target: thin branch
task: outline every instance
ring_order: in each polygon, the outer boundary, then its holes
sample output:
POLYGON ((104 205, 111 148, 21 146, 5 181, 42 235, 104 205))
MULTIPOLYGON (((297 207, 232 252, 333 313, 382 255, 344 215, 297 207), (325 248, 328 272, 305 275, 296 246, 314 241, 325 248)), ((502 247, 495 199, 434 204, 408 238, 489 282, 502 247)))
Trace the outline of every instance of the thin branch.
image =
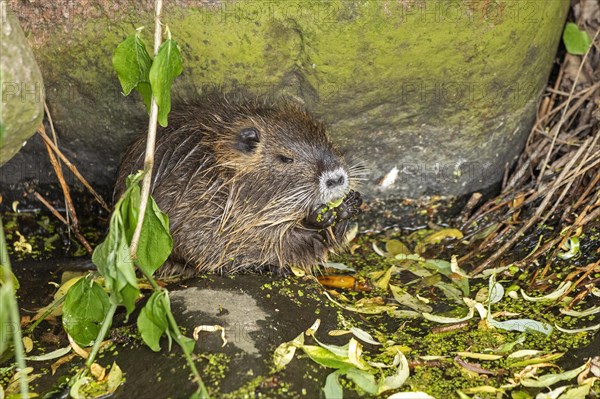
MULTIPOLYGON (((151 99, 150 116, 144 162, 144 175, 143 177, 138 221, 131 241, 130 252, 132 260, 137 260, 137 250, 139 242, 146 209, 150 193, 154 160, 155 142, 156 138, 158 111, 158 106, 153 95, 151 99)), ((155 5, 155 25, 154 48, 154 55, 156 58, 162 39, 162 26, 160 22, 160 18, 162 7, 162 0, 156 0, 155 5)))
MULTIPOLYGON (((70 227, 69 221, 62 216, 43 196, 36 191, 34 191, 33 194, 38 200, 50 210, 53 215, 57 217, 60 221, 70 227)), ((89 254, 94 253, 89 243, 81 233, 77 230, 73 229, 73 232, 78 241, 80 242, 89 254)))
MULTIPOLYGON (((79 241, 80 241, 88 253, 91 255, 93 251, 90 245, 80 233, 79 224, 73 202, 70 193, 69 187, 64 178, 62 170, 55 155, 50 145, 46 142, 46 147, 50 161, 54 169, 62 189, 67 207, 68 212, 72 219, 71 223, 66 225, 70 225, 79 241)), ((44 129, 42 125, 41 129, 44 129)))

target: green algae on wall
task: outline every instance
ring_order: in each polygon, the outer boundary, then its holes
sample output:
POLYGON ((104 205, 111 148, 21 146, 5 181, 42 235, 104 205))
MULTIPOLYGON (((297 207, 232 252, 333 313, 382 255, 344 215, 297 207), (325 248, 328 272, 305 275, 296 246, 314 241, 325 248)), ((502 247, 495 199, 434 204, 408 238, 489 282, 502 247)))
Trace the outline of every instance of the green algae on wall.
MULTIPOLYGON (((485 0, 345 1, 202 1, 165 2, 164 19, 181 47, 184 59, 184 73, 174 84, 180 96, 207 86, 218 86, 228 90, 239 88, 265 95, 288 94, 303 100, 309 109, 328 124, 331 136, 344 151, 367 163, 372 175, 362 190, 370 197, 416 197, 426 194, 460 194, 485 188, 500 180, 505 166, 519 153, 535 114, 535 103, 547 80, 568 8, 568 1, 485 0), (377 186, 377 182, 394 168, 399 171, 397 180, 386 188, 377 186)), ((37 50, 49 87, 70 87, 69 95, 57 95, 50 105, 64 136, 81 144, 77 151, 103 167, 87 172, 93 179, 107 183, 112 178, 120 153, 138 130, 133 122, 143 119, 145 110, 136 99, 122 98, 109 59, 117 44, 138 26, 152 27, 151 9, 126 6, 120 12, 108 13, 108 17, 76 20, 77 34, 62 35, 59 31, 37 50)), ((151 32, 144 32, 150 43, 151 32)))

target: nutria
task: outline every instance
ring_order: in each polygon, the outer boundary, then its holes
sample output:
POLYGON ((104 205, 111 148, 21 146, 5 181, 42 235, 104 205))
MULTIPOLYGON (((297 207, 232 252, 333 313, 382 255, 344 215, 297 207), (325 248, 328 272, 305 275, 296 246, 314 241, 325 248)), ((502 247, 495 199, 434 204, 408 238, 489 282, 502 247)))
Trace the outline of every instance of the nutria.
MULTIPOLYGON (((315 121, 297 102, 285 101, 280 105, 244 96, 234 98, 215 93, 173 105, 168 127, 158 131, 151 193, 158 205, 169 217, 174 246, 170 259, 161 269, 161 275, 176 274, 190 276, 206 272, 227 273, 270 266, 282 271, 289 266, 296 266, 310 272, 318 261, 326 261, 328 253, 344 248, 349 217, 359 212, 361 201, 359 193, 351 190, 360 178, 362 168, 355 166, 349 167, 333 148, 325 133, 324 124, 315 121), (325 204, 344 198, 340 206, 332 209, 325 204)), ((144 134, 129 147, 119 168, 115 191, 118 196, 124 191, 126 176, 143 168, 145 140, 144 134)))

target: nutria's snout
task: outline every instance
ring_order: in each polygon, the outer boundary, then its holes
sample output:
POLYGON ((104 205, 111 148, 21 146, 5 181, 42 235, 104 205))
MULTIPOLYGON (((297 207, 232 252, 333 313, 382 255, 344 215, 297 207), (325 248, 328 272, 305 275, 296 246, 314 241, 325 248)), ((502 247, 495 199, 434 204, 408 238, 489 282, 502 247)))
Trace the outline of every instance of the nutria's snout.
POLYGON ((347 171, 342 167, 338 167, 332 170, 326 170, 319 176, 319 200, 320 204, 326 204, 344 197, 349 192, 349 180, 347 171))

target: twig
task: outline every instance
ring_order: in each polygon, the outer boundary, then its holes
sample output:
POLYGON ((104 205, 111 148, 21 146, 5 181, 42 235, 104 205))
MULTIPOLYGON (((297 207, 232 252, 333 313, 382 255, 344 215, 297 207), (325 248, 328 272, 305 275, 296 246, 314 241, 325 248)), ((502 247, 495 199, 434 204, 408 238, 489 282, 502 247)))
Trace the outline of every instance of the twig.
POLYGON ((34 191, 33 194, 38 200, 50 210, 52 214, 56 217, 64 224, 69 225, 68 221, 46 200, 43 196, 36 191, 34 191))
MULTIPOLYGON (((79 224, 71 196, 69 187, 64 178, 62 170, 52 149, 49 144, 46 143, 46 147, 50 161, 54 169, 62 189, 67 207, 68 212, 72 219, 70 224, 67 221, 67 225, 70 225, 78 239, 82 244, 90 256, 93 252, 93 251, 90 245, 80 233, 79 228, 79 224)), ((42 125, 41 129, 44 129, 42 125)))
POLYGON ((109 212, 112 210, 110 208, 102 198, 91 186, 87 181, 79 172, 76 167, 72 164, 60 150, 52 141, 48 136, 45 131, 45 129, 42 124, 38 130, 38 132, 44 141, 56 154, 63 161, 67 167, 76 177, 90 192, 103 208, 109 212))
MULTIPOLYGON (((539 175, 538 186, 543 178, 545 170, 547 166, 549 160, 557 137, 559 133, 562 126, 566 119, 566 112, 569 104, 571 100, 580 75, 584 65, 593 46, 590 46, 583 57, 577 72, 568 97, 566 101, 566 105, 563 111, 563 113, 557 125, 552 129, 555 131, 553 137, 550 147, 542 164, 541 170, 539 175)), ((600 27, 596 32, 591 42, 594 43, 600 32, 600 27)))
MULTIPOLYGON (((575 179, 571 179, 565 186, 559 197, 555 202, 553 206, 545 215, 540 222, 542 224, 553 214, 572 185, 575 179)), ((582 161, 577 166, 576 170, 574 171, 574 175, 577 175, 581 169, 581 168, 587 159, 587 153, 582 161)), ((594 147, 599 135, 596 135, 593 139, 591 145, 587 147, 588 153, 594 147)), ((586 148, 586 144, 587 146, 593 137, 591 137, 586 140, 581 148, 586 148)))
MULTIPOLYGON (((50 210, 53 215, 57 217, 60 221, 70 227, 69 221, 62 216, 43 196, 36 191, 34 191, 33 194, 38 200, 50 210)), ((82 244, 88 254, 92 255, 93 251, 88 241, 85 238, 79 231, 78 229, 73 228, 73 232, 78 241, 82 244)))
POLYGON ((570 169, 586 148, 582 145, 575 155, 557 178, 540 205, 536 210, 535 214, 523 225, 519 231, 512 236, 504 245, 481 264, 471 272, 471 276, 477 275, 495 261, 505 252, 514 245, 517 240, 540 219, 540 216, 544 211, 549 203, 555 192, 559 187, 561 182, 568 173, 570 169))
MULTIPOLYGON (((134 233, 130 245, 130 252, 132 260, 137 260, 137 250, 139 242, 146 209, 150 193, 154 160, 155 142, 156 138, 158 111, 158 106, 153 95, 151 99, 150 116, 146 146, 144 164, 144 174, 142 184, 141 196, 139 210, 139 215, 134 233)), ((156 58, 162 39, 162 26, 160 22, 160 18, 162 6, 162 0, 155 1, 155 18, 154 55, 156 58)))

